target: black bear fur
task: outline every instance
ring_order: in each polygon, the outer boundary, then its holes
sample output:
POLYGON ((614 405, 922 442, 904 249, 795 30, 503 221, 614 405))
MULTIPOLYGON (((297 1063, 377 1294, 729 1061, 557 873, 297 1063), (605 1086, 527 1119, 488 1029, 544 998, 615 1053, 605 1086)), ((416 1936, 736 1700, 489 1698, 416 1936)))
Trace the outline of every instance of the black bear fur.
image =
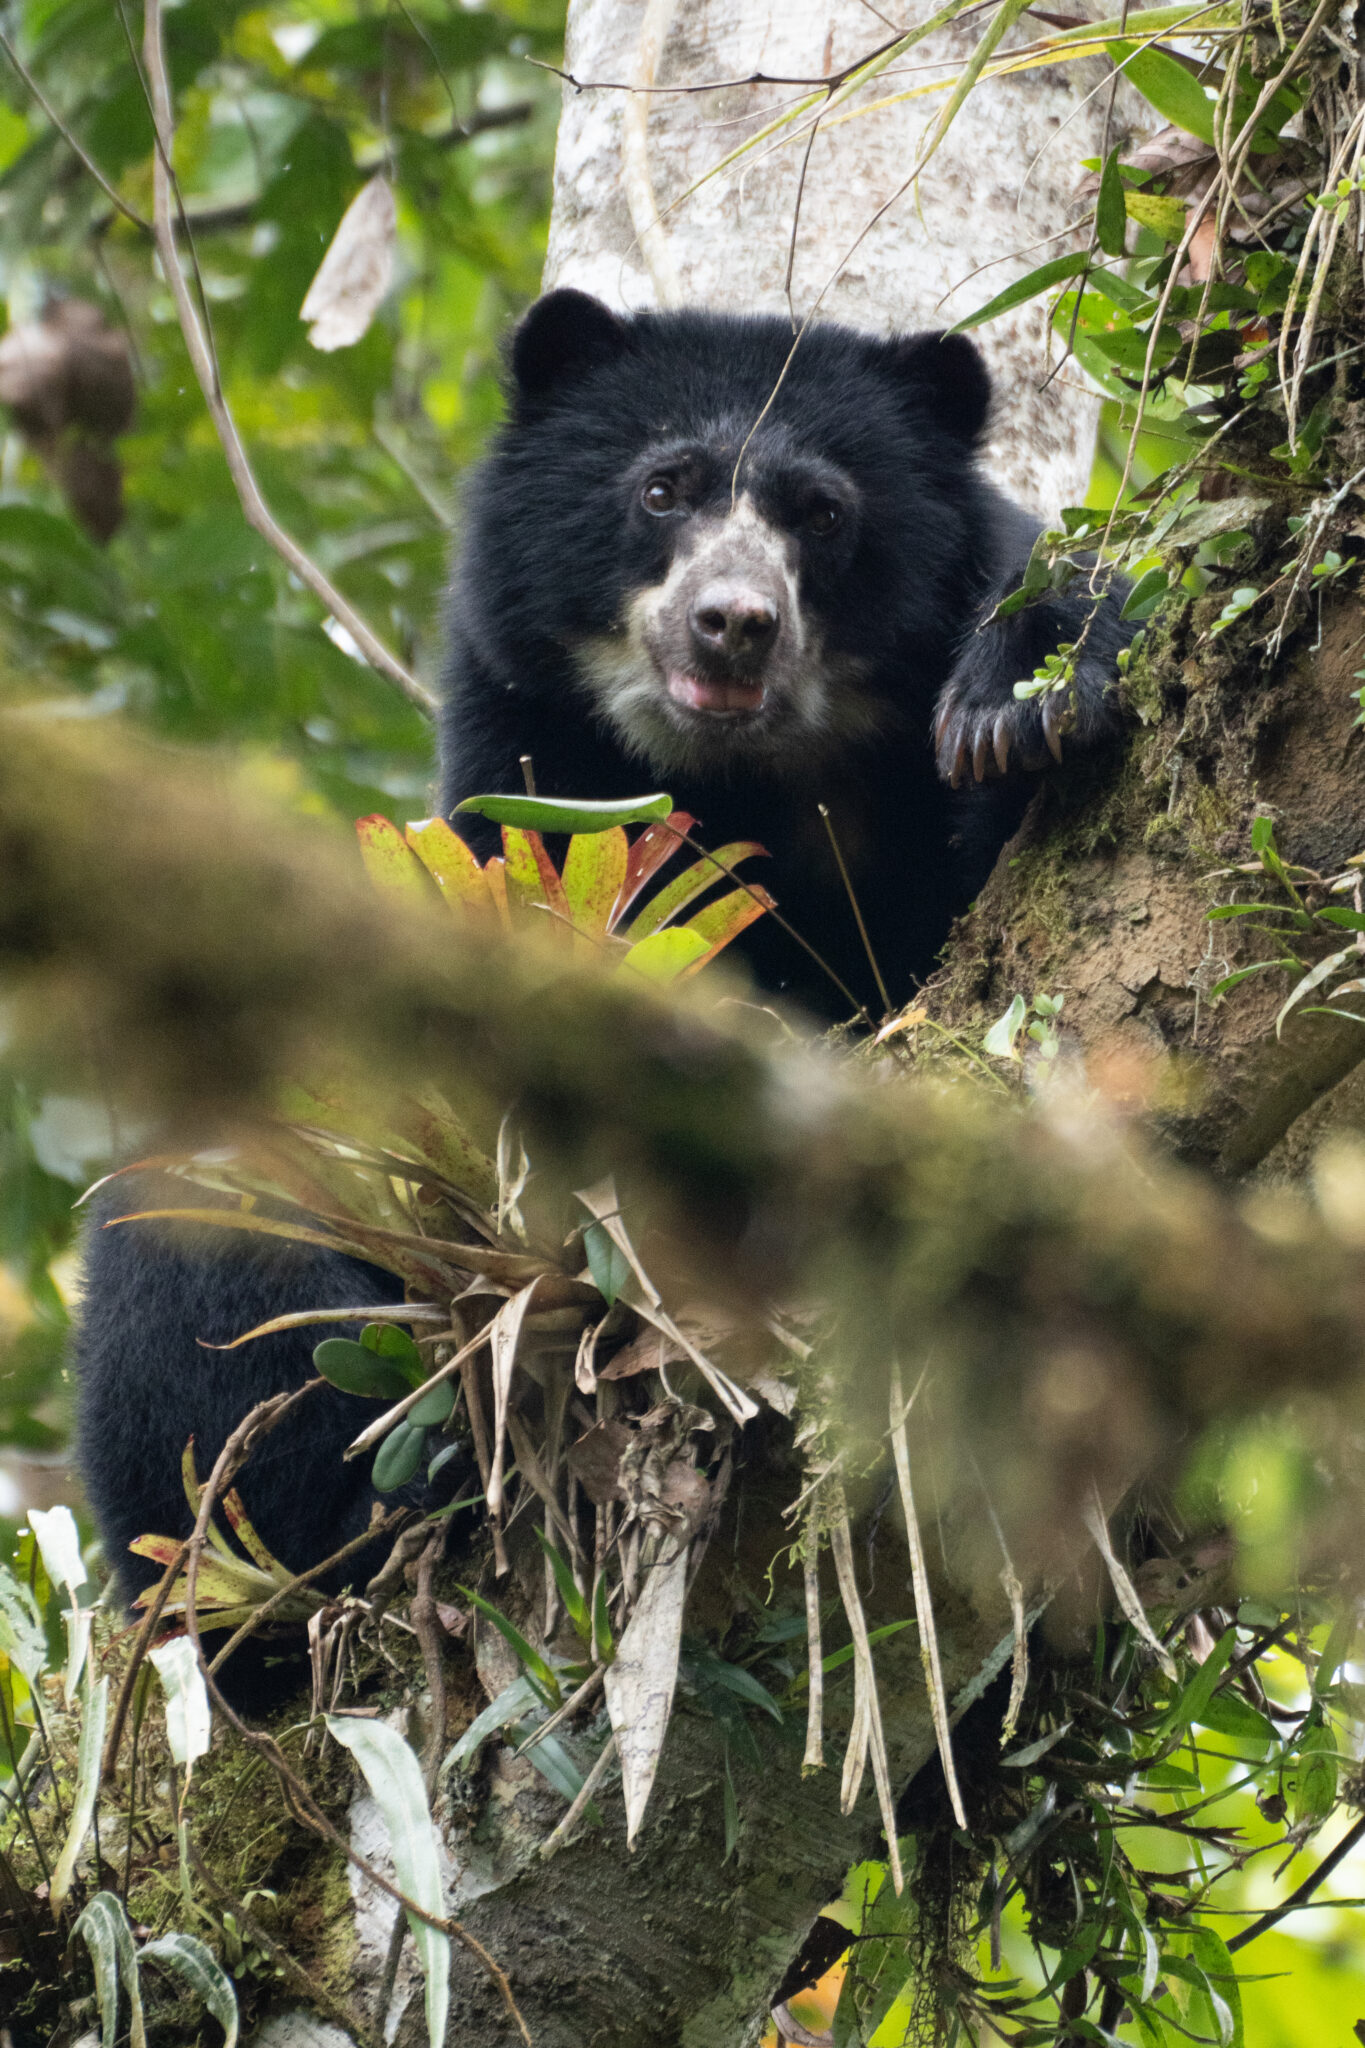
MULTIPOLYGON (((997 599, 1018 582, 1038 525, 992 489, 975 462, 990 395, 979 353, 963 338, 882 339, 817 325, 794 351, 783 322, 686 312, 621 319, 581 293, 556 292, 532 308, 513 342, 509 418, 472 485, 451 607, 442 737, 442 810, 477 792, 520 790, 528 754, 542 793, 609 798, 662 787, 699 819, 708 844, 756 837, 773 858, 750 869, 870 1010, 878 998, 816 806, 827 803, 893 1000, 907 999, 1017 820, 1033 782, 1028 772, 955 795, 944 776, 955 768, 1040 767, 1049 750, 1038 703, 1016 701, 1012 687, 1062 641, 1083 641, 1066 746, 1093 743, 1114 723, 1113 659, 1126 636, 1112 595, 1097 609, 1083 588, 986 625, 997 599)), ((372 1305, 400 1295, 392 1276, 343 1258, 266 1239, 108 1219, 184 1200, 184 1184, 141 1175, 104 1191, 91 1224, 78 1340, 79 1469, 125 1595, 158 1575, 126 1550, 136 1535, 189 1533, 180 1458, 191 1435, 201 1478, 253 1402, 310 1378, 317 1328, 273 1336, 232 1353, 205 1350, 290 1309, 372 1305)), ((367 1461, 343 1464, 341 1452, 375 1407, 327 1388, 313 1395, 257 1450, 240 1482, 246 1508, 268 1548, 294 1570, 316 1562, 365 1529, 374 1500, 367 1461)), ((826 1016, 847 1016, 849 1004, 767 917, 746 939, 758 980, 826 1016)), ((238 1699, 261 1699, 269 1684, 257 1650, 231 1676, 238 1699)), ((496 833, 469 816, 458 821, 479 852, 494 850, 496 833)))
MULTIPOLYGON (((481 791, 521 791, 527 754, 541 794, 614 798, 662 788, 697 818, 708 845, 754 837, 773 857, 747 868, 874 1015, 878 995, 817 806, 827 805, 893 1003, 907 1001, 1017 823, 1032 786, 1028 773, 997 780, 996 763, 1036 770, 1049 758, 1043 704, 1012 693, 1061 642, 1082 643, 1065 746, 1090 746, 1115 725, 1115 656, 1129 636, 1112 593, 1095 606, 1086 579, 989 625, 997 600, 1017 586, 1041 525, 994 490, 975 459, 989 409, 990 383, 976 346, 960 335, 881 339, 833 325, 812 327, 795 349, 784 321, 686 311, 621 318, 587 295, 564 289, 531 308, 513 342, 509 416, 466 496, 465 533, 451 607, 442 732, 442 811, 481 791), (669 666, 733 673, 674 611, 632 641, 631 619, 702 546, 711 572, 757 532, 749 581, 805 638, 755 716, 697 713, 670 696, 669 666), (944 778, 974 765, 987 782, 958 794, 944 778), (676 501, 656 516, 641 498, 662 480, 676 501)), ((836 1020, 850 1005, 771 919, 761 919, 743 943, 760 983, 836 1020)), ((481 854, 495 850, 496 830, 469 816, 455 821, 481 854)), ((740 669, 753 676, 782 656, 783 617, 775 646, 740 669)))

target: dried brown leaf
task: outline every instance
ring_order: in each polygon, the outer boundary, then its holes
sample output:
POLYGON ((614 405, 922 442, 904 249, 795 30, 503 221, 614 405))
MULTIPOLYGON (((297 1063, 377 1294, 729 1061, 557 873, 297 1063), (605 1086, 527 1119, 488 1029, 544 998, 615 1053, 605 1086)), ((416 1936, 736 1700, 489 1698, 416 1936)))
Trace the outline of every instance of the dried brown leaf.
POLYGON ((568 1468, 595 1505, 602 1506, 625 1499, 620 1483, 621 1459, 633 1434, 622 1422, 611 1420, 598 1423, 570 1447, 567 1453, 568 1468))
POLYGON ((363 337, 392 285, 396 236, 396 213, 393 188, 382 172, 369 180, 345 212, 300 309, 300 318, 310 324, 308 340, 317 350, 328 352, 353 345, 363 337))

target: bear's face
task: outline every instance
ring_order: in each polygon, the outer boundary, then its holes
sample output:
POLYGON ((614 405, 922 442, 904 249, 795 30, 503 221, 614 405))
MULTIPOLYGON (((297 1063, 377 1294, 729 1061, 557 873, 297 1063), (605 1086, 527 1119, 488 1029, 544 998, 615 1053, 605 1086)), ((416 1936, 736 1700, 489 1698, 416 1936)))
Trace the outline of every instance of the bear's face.
POLYGON ((622 746, 662 775, 758 762, 781 766, 821 739, 870 729, 878 708, 859 688, 866 665, 856 653, 833 646, 815 592, 844 572, 856 547, 860 495, 850 474, 782 443, 784 436, 757 436, 736 465, 745 430, 737 420, 700 438, 658 443, 644 450, 628 478, 627 552, 636 562, 610 629, 571 642, 579 675, 622 746))
POLYGON ((971 455, 989 400, 985 373, 971 344, 927 335, 894 342, 817 326, 795 350, 784 322, 676 314, 622 319, 585 295, 564 290, 539 301, 518 330, 513 351, 513 413, 483 496, 483 563, 497 565, 499 614, 519 637, 551 643, 569 656, 573 681, 620 746, 660 780, 686 773, 769 772, 786 779, 850 741, 920 719, 945 662, 945 621, 962 617, 962 586, 971 576, 980 487, 971 455))

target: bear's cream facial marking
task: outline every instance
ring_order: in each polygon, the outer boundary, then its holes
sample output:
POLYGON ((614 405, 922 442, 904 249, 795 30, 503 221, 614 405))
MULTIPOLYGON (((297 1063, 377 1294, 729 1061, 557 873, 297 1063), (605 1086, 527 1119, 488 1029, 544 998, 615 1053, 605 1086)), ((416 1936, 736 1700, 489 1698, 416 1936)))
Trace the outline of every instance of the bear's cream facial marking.
MULTIPOLYGON (((730 760, 781 765, 800 757, 817 737, 866 727, 872 713, 848 687, 856 680, 857 663, 827 655, 819 627, 800 597, 798 536, 766 519, 747 494, 723 513, 699 512, 678 521, 672 561, 662 581, 631 594, 618 630, 581 641, 573 649, 578 674, 621 743, 660 775, 723 765, 730 760)), ((644 509, 660 519, 677 514, 678 498, 667 476, 655 475, 642 488, 644 509)))

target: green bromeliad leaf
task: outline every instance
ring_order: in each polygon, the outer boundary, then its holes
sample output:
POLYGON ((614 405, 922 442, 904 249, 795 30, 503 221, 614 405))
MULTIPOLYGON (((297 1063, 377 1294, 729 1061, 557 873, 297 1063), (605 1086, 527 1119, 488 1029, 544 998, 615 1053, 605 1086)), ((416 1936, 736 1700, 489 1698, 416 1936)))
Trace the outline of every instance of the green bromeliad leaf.
POLYGON ((577 834, 593 834, 633 824, 664 821, 672 812, 672 800, 667 794, 657 793, 636 798, 602 801, 494 794, 470 796, 456 807, 459 812, 472 812, 498 823, 529 830, 577 834))

